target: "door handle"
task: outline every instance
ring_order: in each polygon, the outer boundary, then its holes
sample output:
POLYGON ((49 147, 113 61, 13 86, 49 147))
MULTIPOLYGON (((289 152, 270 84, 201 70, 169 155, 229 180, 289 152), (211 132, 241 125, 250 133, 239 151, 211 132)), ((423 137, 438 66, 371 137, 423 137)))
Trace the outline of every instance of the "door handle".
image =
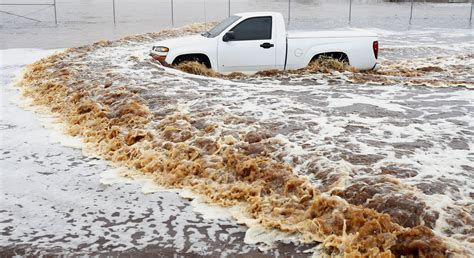
POLYGON ((269 42, 265 43, 264 43, 259 46, 266 49, 267 49, 275 46, 273 45, 275 44, 267 43, 269 42))

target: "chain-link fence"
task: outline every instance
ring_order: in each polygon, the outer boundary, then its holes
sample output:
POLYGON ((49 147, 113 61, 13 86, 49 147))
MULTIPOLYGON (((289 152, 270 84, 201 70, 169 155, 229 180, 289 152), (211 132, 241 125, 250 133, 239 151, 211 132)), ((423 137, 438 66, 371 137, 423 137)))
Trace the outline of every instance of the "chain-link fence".
MULTIPOLYGON (((256 0, 252 1, 238 0, 141 0, 134 1, 128 0, 97 0, 93 2, 74 4, 74 0, 54 0, 38 1, 30 0, 26 2, 19 0, 10 2, 0 1, 0 13, 13 19, 2 19, 2 23, 16 22, 20 19, 36 22, 49 22, 48 16, 39 12, 48 12, 47 8, 53 10, 54 23, 58 23, 58 16, 62 18, 59 22, 79 22, 84 21, 84 11, 90 10, 92 16, 100 16, 104 17, 111 16, 109 22, 116 24, 128 22, 131 17, 138 16, 144 20, 161 17, 169 17, 167 23, 173 26, 190 20, 195 21, 206 21, 220 19, 233 13, 245 11, 260 10, 264 9, 282 12, 286 17, 288 24, 292 24, 292 19, 301 19, 301 13, 305 13, 304 9, 314 10, 313 16, 332 14, 335 19, 340 20, 345 18, 347 23, 351 24, 355 20, 359 18, 360 8, 374 9, 374 5, 381 4, 391 4, 398 14, 393 16, 406 16, 405 23, 411 24, 419 17, 424 19, 423 15, 431 5, 440 5, 464 3, 470 5, 469 10, 457 13, 456 17, 462 17, 471 24, 474 0, 447 0, 421 1, 409 0, 405 1, 391 0, 382 1, 372 0, 345 0, 341 1, 307 0, 256 0), (77 15, 74 15, 72 8, 80 4, 77 15), (147 9, 157 12, 144 11, 147 9), (86 4, 89 8, 83 8, 86 4), (35 11, 32 7, 38 7, 35 11), (303 11, 297 9, 302 7, 303 11), (97 14, 100 9, 101 14, 97 14)), ((157 19, 158 22, 166 23, 166 19, 157 19)), ((371 14, 378 14, 375 10, 371 14)))
POLYGON ((0 0, 0 38, 5 39, 0 42, 0 48, 23 47, 60 47, 76 45, 102 39, 115 39, 128 35, 149 32, 171 27, 178 27, 197 22, 212 22, 219 21, 234 13, 254 11, 273 11, 282 13, 287 22, 289 29, 305 29, 316 30, 346 27, 371 28, 393 31, 410 29, 427 30, 435 28, 472 30, 472 0, 461 0, 462 3, 406 1, 386 0, 92 0, 87 1, 69 0, 0 0))

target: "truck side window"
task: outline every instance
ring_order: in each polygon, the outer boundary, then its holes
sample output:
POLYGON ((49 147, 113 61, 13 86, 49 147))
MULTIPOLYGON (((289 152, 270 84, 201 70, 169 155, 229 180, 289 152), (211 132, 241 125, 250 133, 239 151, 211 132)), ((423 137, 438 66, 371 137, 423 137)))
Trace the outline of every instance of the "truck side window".
POLYGON ((272 27, 272 16, 267 16, 265 17, 256 17, 247 19, 241 22, 232 29, 234 33, 234 37, 233 41, 252 40, 260 40, 271 39, 272 27))

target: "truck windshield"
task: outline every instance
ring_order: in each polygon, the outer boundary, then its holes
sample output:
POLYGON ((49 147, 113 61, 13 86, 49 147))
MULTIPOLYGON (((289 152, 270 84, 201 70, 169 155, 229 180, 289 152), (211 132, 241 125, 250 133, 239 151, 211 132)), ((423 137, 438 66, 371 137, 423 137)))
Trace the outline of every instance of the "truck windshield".
POLYGON ((229 26, 242 17, 238 16, 231 16, 221 22, 209 31, 202 34, 201 35, 205 37, 212 38, 216 37, 217 36, 224 30, 229 26))

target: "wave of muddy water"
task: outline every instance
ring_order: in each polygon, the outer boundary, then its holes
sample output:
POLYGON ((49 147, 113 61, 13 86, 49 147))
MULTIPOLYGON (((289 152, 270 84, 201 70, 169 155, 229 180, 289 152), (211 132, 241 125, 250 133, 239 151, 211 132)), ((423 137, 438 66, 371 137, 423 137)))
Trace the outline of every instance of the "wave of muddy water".
POLYGON ((474 119, 472 64, 472 53, 436 57, 385 61, 385 68, 377 73, 365 73, 329 70, 319 74, 309 70, 229 79, 198 76, 159 66, 146 56, 153 42, 163 38, 198 32, 203 26, 196 25, 177 30, 170 30, 125 38, 117 41, 103 41, 85 47, 72 48, 29 65, 19 83, 25 95, 32 98, 34 104, 48 107, 65 122, 69 134, 82 137, 87 150, 115 163, 152 176, 157 183, 166 187, 185 188, 205 197, 208 202, 226 206, 239 206, 245 214, 267 228, 295 234, 301 242, 320 242, 324 252, 339 255, 409 255, 446 256, 450 254, 472 255, 474 239, 473 203, 474 119), (446 86, 465 86, 452 88, 420 87, 419 85, 446 86))

